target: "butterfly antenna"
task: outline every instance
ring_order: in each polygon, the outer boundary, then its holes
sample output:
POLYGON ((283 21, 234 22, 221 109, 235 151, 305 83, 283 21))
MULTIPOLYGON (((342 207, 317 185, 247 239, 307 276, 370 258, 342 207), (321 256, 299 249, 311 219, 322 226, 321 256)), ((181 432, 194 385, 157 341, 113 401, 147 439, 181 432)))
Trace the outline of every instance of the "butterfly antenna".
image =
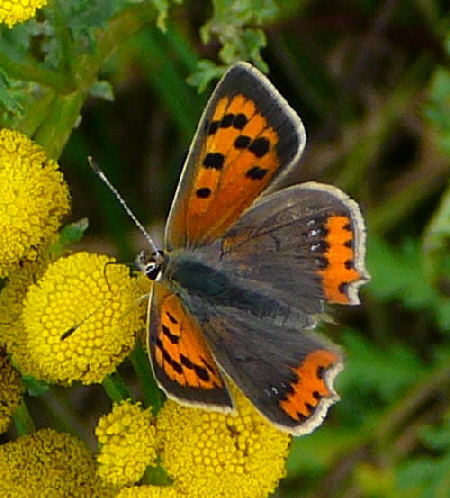
POLYGON ((133 221, 149 243, 155 252, 158 252, 158 249, 155 243, 142 224, 134 214, 116 188, 112 184, 105 174, 91 156, 88 156, 88 160, 90 165, 92 169, 95 173, 106 185, 109 189, 115 196, 124 209, 127 214, 133 221))

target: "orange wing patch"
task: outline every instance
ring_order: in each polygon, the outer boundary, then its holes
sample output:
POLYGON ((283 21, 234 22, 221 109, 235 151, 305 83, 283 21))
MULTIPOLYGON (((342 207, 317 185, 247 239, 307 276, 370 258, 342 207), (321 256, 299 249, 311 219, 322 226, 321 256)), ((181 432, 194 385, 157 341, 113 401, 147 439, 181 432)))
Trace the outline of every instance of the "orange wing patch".
POLYGON ((354 264, 355 256, 353 246, 353 235, 350 218, 344 216, 331 216, 326 220, 325 227, 327 234, 325 238, 326 248, 324 255, 327 265, 324 269, 318 272, 322 276, 325 296, 329 302, 343 304, 350 304, 351 300, 347 292, 349 285, 353 282, 361 280, 363 276, 359 271, 354 268, 354 264))
POLYGON ((306 358, 297 368, 293 369, 297 376, 297 381, 291 384, 291 390, 287 396, 279 402, 281 408, 292 420, 302 423, 314 415, 320 401, 324 398, 332 399, 336 397, 335 393, 327 386, 325 379, 326 373, 332 366, 340 361, 339 355, 326 350, 319 350, 308 354, 306 358))
POLYGON ((178 248, 192 249, 211 242, 221 236, 271 183, 297 163, 306 143, 306 134, 300 119, 265 76, 246 63, 236 63, 227 71, 216 87, 204 111, 184 165, 180 181, 170 212, 165 234, 166 249, 171 250, 178 248))
POLYGON ((211 352, 204 338, 201 330, 195 318, 189 314, 177 295, 158 282, 154 282, 149 318, 149 340, 148 344, 154 375, 162 389, 170 396, 185 404, 209 406, 222 409, 231 408, 233 404, 223 377, 211 352))
POLYGON ((281 164, 277 152, 278 134, 268 123, 267 119, 259 113, 255 103, 242 95, 237 95, 232 97, 224 97, 219 100, 206 129, 207 136, 199 156, 199 166, 193 179, 192 188, 189 195, 187 213, 183 213, 187 225, 186 230, 190 239, 204 242, 212 240, 221 235, 242 213, 265 188, 281 164))
POLYGON ((158 329, 158 333, 154 343, 154 358, 156 362, 169 378, 181 386, 186 386, 202 389, 214 389, 224 387, 224 383, 217 368, 216 363, 203 338, 202 333, 195 319, 188 314, 183 307, 178 297, 168 291, 161 302, 161 316, 158 329))

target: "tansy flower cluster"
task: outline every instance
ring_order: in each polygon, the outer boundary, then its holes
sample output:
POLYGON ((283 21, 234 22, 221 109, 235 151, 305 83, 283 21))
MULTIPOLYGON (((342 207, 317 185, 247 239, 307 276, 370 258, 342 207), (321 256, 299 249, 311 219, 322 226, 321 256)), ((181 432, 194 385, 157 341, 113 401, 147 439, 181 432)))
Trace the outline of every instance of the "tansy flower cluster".
POLYGON ((23 391, 23 386, 19 374, 12 366, 8 360, 5 349, 0 349, 0 433, 5 432, 10 422, 10 418, 18 408, 23 391))
POLYGON ((43 429, 32 434, 20 437, 16 441, 7 443, 0 446, 0 496, 4 498, 66 497, 81 498, 113 498, 115 492, 99 479, 94 461, 89 451, 79 440, 68 434, 59 433, 51 429, 43 429))
POLYGON ((9 357, 23 328, 22 323, 23 302, 29 286, 40 278, 52 257, 45 249, 54 241, 63 218, 69 212, 70 206, 69 190, 55 161, 48 160, 42 148, 35 144, 27 137, 19 132, 7 129, 0 129, 0 275, 3 279, 3 285, 0 294, 0 340, 2 389, 0 394, 2 409, 0 415, 0 431, 5 431, 9 424, 9 418, 16 410, 20 402, 23 386, 18 371, 11 365, 9 357))
POLYGON ((1 357, 2 390, 0 394, 3 408, 0 413, 0 430, 6 430, 10 417, 18 406, 23 388, 20 377, 10 363, 10 359, 20 373, 45 382, 69 385, 75 380, 84 383, 101 382, 128 354, 134 345, 136 335, 144 326, 144 312, 139 300, 145 292, 142 285, 129 275, 127 268, 102 255, 82 253, 56 258, 48 248, 56 239, 63 216, 70 211, 69 191, 56 162, 47 159, 43 149, 18 132, 2 128, 0 132, 0 236, 0 276, 6 277, 0 295, 0 348, 9 354, 1 357))
POLYGON ((43 149, 18 132, 3 128, 0 132, 0 194, 0 277, 8 276, 10 272, 16 269, 19 262, 35 260, 39 249, 51 241, 63 218, 70 210, 69 191, 56 162, 46 158, 43 149))
POLYGON ((158 417, 157 426, 161 448, 163 465, 183 496, 195 498, 207 498, 213 496, 240 498, 264 498, 276 489, 279 479, 285 475, 285 460, 287 456, 290 439, 289 435, 282 433, 263 418, 237 388, 233 388, 232 392, 236 407, 236 414, 225 414, 182 406, 170 399, 166 402, 158 417))
POLYGON ((16 269, 8 275, 7 284, 0 293, 0 314, 1 318, 0 325, 0 344, 4 345, 8 344, 10 349, 12 344, 16 342, 21 330, 21 317, 23 309, 23 302, 29 286, 33 284, 41 278, 48 265, 53 259, 51 254, 39 250, 34 261, 23 261, 16 269))
POLYGON ((156 446, 155 442, 156 430, 150 409, 145 410, 138 404, 133 404, 129 401, 123 401, 120 405, 116 405, 110 413, 100 418, 96 431, 101 451, 98 457, 100 476, 107 482, 117 487, 133 484, 141 479, 147 467, 154 464, 156 459, 156 446))
POLYGON ((48 0, 2 0, 0 3, 0 23, 6 23, 9 27, 34 17, 37 9, 46 5, 48 0))
POLYGON ((61 259, 50 265, 38 282, 28 288, 22 314, 22 326, 11 346, 13 361, 19 366, 21 371, 48 382, 67 385, 77 380, 86 384, 102 381, 105 376, 113 372, 121 361, 127 356, 134 345, 137 331, 144 326, 143 311, 137 304, 141 295, 140 289, 129 276, 128 271, 123 265, 114 264, 113 260, 105 256, 86 253, 78 253, 61 259))
POLYGON ((156 439, 151 452, 147 446, 152 444, 154 429, 152 418, 148 411, 126 402, 113 408, 110 415, 101 419, 96 431, 102 446, 97 459, 100 464, 100 474, 107 483, 127 483, 129 487, 124 489, 118 496, 123 497, 131 496, 205 498, 215 497, 228 498, 263 498, 272 493, 285 473, 284 466, 287 455, 290 437, 269 424, 237 389, 233 387, 233 395, 236 402, 236 414, 226 414, 195 408, 185 407, 174 401, 168 399, 156 419, 156 439), (131 459, 149 466, 154 466, 156 455, 160 458, 161 464, 173 483, 167 486, 131 486, 142 477, 143 470, 137 471, 136 464, 130 467, 131 459), (140 436, 142 444, 136 442, 140 436))
POLYGON ((117 498, 184 498, 174 487, 170 486, 160 487, 162 486, 147 485, 143 485, 143 486, 124 488, 114 497, 117 498))

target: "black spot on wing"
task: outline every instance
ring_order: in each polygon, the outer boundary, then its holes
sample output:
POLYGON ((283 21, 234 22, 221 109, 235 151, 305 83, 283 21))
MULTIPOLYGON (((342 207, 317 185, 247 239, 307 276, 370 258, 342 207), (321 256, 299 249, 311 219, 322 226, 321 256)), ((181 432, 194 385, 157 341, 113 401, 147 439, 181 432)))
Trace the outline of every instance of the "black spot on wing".
POLYGON ((210 123, 208 127, 208 132, 207 130, 208 135, 214 135, 216 134, 219 127, 219 123, 221 123, 217 120, 215 120, 210 123))
POLYGON ((259 180, 263 179, 266 174, 267 174, 268 170, 260 167, 258 166, 254 166, 246 172, 246 177, 256 181, 259 180))
POLYGON ((166 314, 167 318, 168 317, 172 324, 178 324, 178 322, 174 316, 173 318, 173 315, 167 311, 166 314))
POLYGON ((185 367, 191 370, 195 367, 194 366, 190 359, 188 357, 181 353, 180 356, 180 363, 185 367))
POLYGON ((267 154, 269 152, 270 148, 270 142, 267 138, 263 137, 259 137, 254 140, 253 141, 248 148, 256 157, 260 158, 267 154))
POLYGON ((226 114, 222 119, 220 122, 220 127, 223 128, 227 128, 233 125, 234 119, 235 118, 234 114, 226 114))
POLYGON ((162 325, 162 331, 164 335, 168 338, 172 345, 173 344, 178 344, 180 340, 180 336, 171 333, 169 327, 162 325))
POLYGON ((354 268, 354 264, 352 260, 348 260, 344 262, 344 265, 347 270, 355 269, 354 268))
POLYGON ((182 366, 195 371, 196 374, 200 379, 204 381, 208 381, 210 380, 210 376, 206 368, 195 363, 194 363, 187 357, 183 354, 180 354, 180 362, 182 366))
POLYGON ((248 121, 248 119, 244 114, 240 113, 235 116, 233 124, 234 128, 239 129, 243 129, 247 123, 248 121))
POLYGON ((163 358, 163 361, 169 364, 177 373, 181 374, 183 371, 183 369, 180 363, 174 360, 173 359, 168 352, 167 352, 162 344, 161 340, 158 338, 155 342, 156 348, 157 346, 160 350, 163 358))
POLYGON ((338 289, 339 287, 339 292, 340 292, 345 295, 347 295, 348 291, 349 283, 347 282, 342 282, 341 284, 340 282, 338 289))
POLYGON ((208 381, 210 378, 207 369, 198 365, 194 365, 194 368, 197 375, 200 379, 204 381, 208 381))
POLYGON ((215 152, 211 152, 206 155, 204 160, 203 161, 203 166, 208 169, 213 169, 220 170, 224 167, 225 158, 224 154, 215 152))
POLYGON ((234 147, 237 149, 244 149, 248 147, 251 142, 251 138, 249 136, 245 135, 240 135, 235 139, 234 143, 234 147))
POLYGON ((318 366, 317 368, 316 375, 318 379, 323 380, 325 377, 326 369, 322 366, 318 366))
POLYGON ((196 192, 197 197, 201 199, 205 199, 209 197, 211 194, 211 190, 208 188, 200 188, 202 189, 198 189, 196 192))

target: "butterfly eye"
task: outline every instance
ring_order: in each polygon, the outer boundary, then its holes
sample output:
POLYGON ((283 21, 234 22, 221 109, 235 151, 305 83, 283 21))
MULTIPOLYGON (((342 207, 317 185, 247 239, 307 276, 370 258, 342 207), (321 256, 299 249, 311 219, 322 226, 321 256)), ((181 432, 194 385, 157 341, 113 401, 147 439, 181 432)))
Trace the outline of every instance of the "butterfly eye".
POLYGON ((138 255, 136 259, 136 263, 138 267, 149 279, 154 280, 158 280, 161 276, 166 257, 163 251, 157 250, 149 258, 143 250, 138 255))
POLYGON ((160 274, 161 272, 161 266, 156 263, 152 262, 147 264, 144 270, 144 272, 148 278, 152 280, 156 280, 160 274))

